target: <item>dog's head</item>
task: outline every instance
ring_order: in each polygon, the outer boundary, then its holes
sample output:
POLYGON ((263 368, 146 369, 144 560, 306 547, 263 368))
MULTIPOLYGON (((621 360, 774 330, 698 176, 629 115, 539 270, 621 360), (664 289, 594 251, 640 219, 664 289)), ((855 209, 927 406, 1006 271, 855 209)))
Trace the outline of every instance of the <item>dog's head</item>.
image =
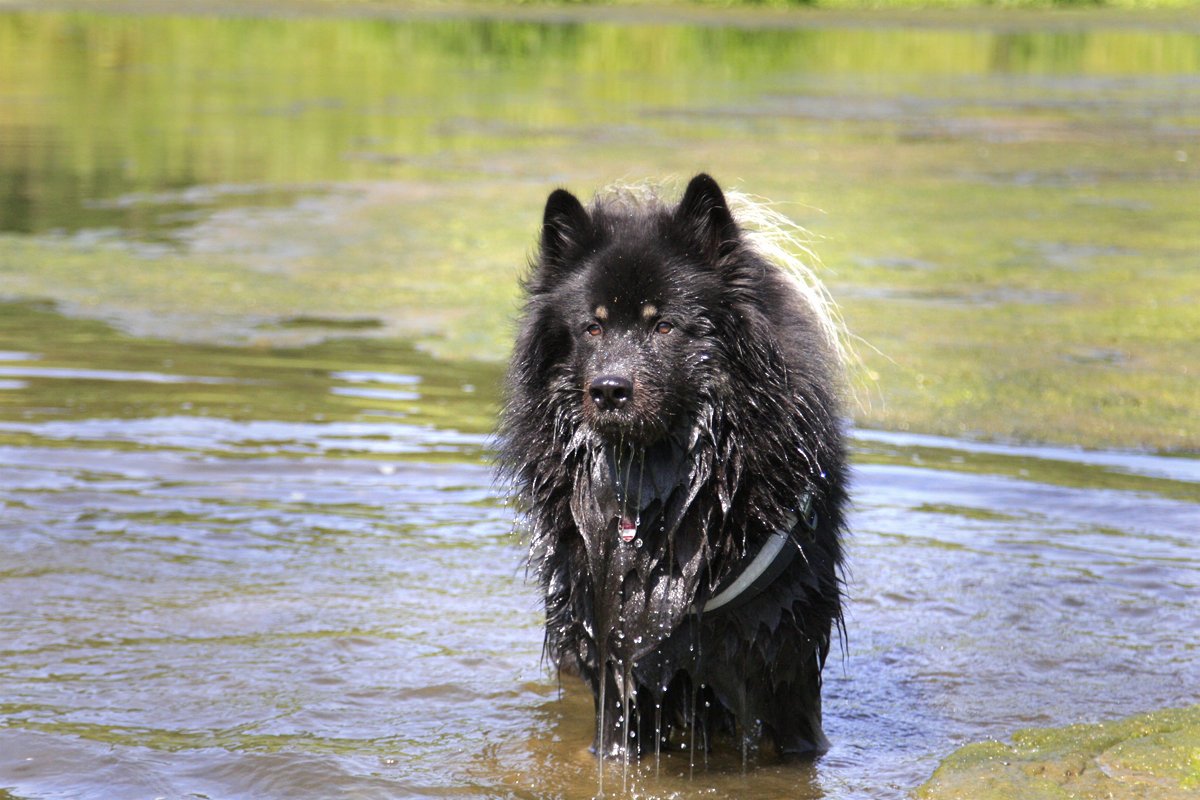
POLYGON ((517 350, 528 357, 522 380, 545 383, 571 417, 611 442, 648 445, 662 438, 699 403, 709 400, 721 381, 728 337, 717 334, 731 312, 731 292, 737 291, 721 267, 726 255, 739 246, 739 234, 718 184, 705 174, 692 180, 678 206, 600 199, 587 209, 569 192, 557 189, 548 199, 534 274, 526 286, 531 300, 517 350))

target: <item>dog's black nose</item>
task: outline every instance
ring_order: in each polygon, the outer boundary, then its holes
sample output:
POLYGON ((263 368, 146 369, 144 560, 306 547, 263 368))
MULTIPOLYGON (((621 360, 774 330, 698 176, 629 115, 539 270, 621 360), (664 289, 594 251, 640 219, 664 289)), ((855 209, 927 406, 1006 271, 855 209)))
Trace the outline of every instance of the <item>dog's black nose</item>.
POLYGON ((631 398, 633 393, 633 386, 631 381, 622 377, 610 375, 602 375, 593 380, 589 388, 589 395, 600 410, 614 410, 622 408, 631 398))

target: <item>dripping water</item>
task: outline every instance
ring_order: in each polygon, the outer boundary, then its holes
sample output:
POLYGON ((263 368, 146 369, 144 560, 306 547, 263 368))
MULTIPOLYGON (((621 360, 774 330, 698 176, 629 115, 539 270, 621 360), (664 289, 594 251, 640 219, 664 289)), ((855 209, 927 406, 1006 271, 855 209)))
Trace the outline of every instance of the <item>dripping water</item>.
POLYGON ((607 656, 606 647, 602 647, 599 652, 600 660, 600 672, 598 738, 598 798, 604 798, 604 793, 605 740, 604 742, 605 723, 607 670, 607 656))
POLYGON ((660 697, 656 703, 655 712, 655 734, 654 765, 655 769, 654 774, 657 780, 659 776, 660 760, 662 737, 662 698, 660 697))
POLYGON ((635 736, 630 699, 629 695, 632 666, 631 661, 623 661, 619 664, 621 668, 623 708, 622 763, 622 793, 628 796, 628 778, 632 740, 635 736))
POLYGON ((709 732, 709 728, 707 723, 709 714, 708 709, 710 706, 710 701, 706 700, 704 704, 705 709, 702 715, 701 723, 703 736, 702 741, 702 750, 704 758, 704 767, 706 771, 709 767, 709 752, 711 748, 711 743, 708 738, 709 732))
MULTIPOLYGON (((693 682, 691 686, 691 701, 688 708, 689 746, 689 780, 694 780, 696 739, 697 733, 697 710, 699 699, 700 684, 693 682)), ((692 650, 696 653, 696 663, 699 664, 699 645, 694 635, 692 650)))
POLYGON ((637 507, 635 517, 635 528, 640 539, 641 533, 641 515, 643 507, 645 479, 644 478, 645 456, 645 447, 639 449, 640 456, 639 469, 639 486, 637 507))

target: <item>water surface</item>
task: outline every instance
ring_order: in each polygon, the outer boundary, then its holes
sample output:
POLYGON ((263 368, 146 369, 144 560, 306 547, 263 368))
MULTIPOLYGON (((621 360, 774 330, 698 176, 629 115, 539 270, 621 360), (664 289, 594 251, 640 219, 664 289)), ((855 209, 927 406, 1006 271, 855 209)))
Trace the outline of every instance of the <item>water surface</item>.
POLYGON ((1200 38, 1194 28, 897 26, 725 27, 672 21, 559 22, 0 13, 0 798, 587 797, 598 791, 589 696, 543 666, 539 608, 486 454, 521 273, 548 190, 705 169, 776 201, 819 236, 828 282, 863 345, 865 383, 856 417, 846 643, 826 668, 826 729, 835 747, 814 765, 789 765, 731 746, 605 770, 606 796, 904 798, 954 748, 1030 726, 1090 722, 1199 702, 1200 537, 1198 236, 1200 38))
POLYGON ((814 234, 825 277, 861 347, 873 399, 855 412, 864 427, 1124 448, 1200 450, 1193 380, 1200 369, 1196 209, 1200 199, 1200 27, 1172 17, 1170 26, 1101 14, 1042 29, 1037 14, 903 25, 892 18, 797 16, 790 26, 773 17, 726 26, 631 15, 629 21, 290 17, 9 12, 0 20, 0 297, 54 300, 71 314, 118 321, 128 331, 190 341, 305 342, 326 334, 296 320, 361 325, 454 358, 504 359, 517 286, 548 191, 563 184, 585 196, 607 182, 712 172, 721 182, 769 199, 814 234))
MULTIPOLYGON (((0 670, 5 688, 0 735, 0 779, 13 797, 385 797, 589 797, 600 777, 590 754, 591 698, 570 680, 561 684, 542 665, 540 623, 533 588, 524 581, 520 549, 486 463, 486 431, 499 373, 493 365, 450 365, 388 342, 346 341, 283 351, 191 346, 119 336, 99 324, 68 320, 38 306, 6 305, 0 312, 0 509, 0 670)), ((710 756, 681 754, 606 774, 609 796, 902 797, 958 744, 1005 735, 1016 727, 1096 720, 1196 702, 1200 560, 1196 556, 1200 479, 1194 459, 980 445, 955 440, 865 431, 857 433, 846 645, 827 666, 826 724, 834 749, 814 766, 786 766, 723 741, 710 756)))

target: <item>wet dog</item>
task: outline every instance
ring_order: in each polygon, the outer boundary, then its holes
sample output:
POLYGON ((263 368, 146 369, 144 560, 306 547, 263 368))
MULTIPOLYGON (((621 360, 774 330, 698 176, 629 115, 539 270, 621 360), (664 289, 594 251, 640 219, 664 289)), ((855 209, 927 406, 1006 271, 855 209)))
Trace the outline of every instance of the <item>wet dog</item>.
POLYGON ((565 189, 552 192, 546 204, 538 251, 524 286, 526 297, 498 433, 500 474, 511 483, 530 541, 530 565, 544 592, 547 655, 563 670, 579 673, 595 696, 595 751, 605 757, 671 747, 672 734, 690 728, 705 747, 719 730, 753 740, 765 735, 781 754, 816 754, 828 747, 821 725, 821 672, 841 613, 839 569, 847 477, 840 413, 841 353, 822 290, 784 270, 711 176, 696 175, 677 203, 665 203, 652 192, 619 190, 600 195, 586 207, 565 189))

